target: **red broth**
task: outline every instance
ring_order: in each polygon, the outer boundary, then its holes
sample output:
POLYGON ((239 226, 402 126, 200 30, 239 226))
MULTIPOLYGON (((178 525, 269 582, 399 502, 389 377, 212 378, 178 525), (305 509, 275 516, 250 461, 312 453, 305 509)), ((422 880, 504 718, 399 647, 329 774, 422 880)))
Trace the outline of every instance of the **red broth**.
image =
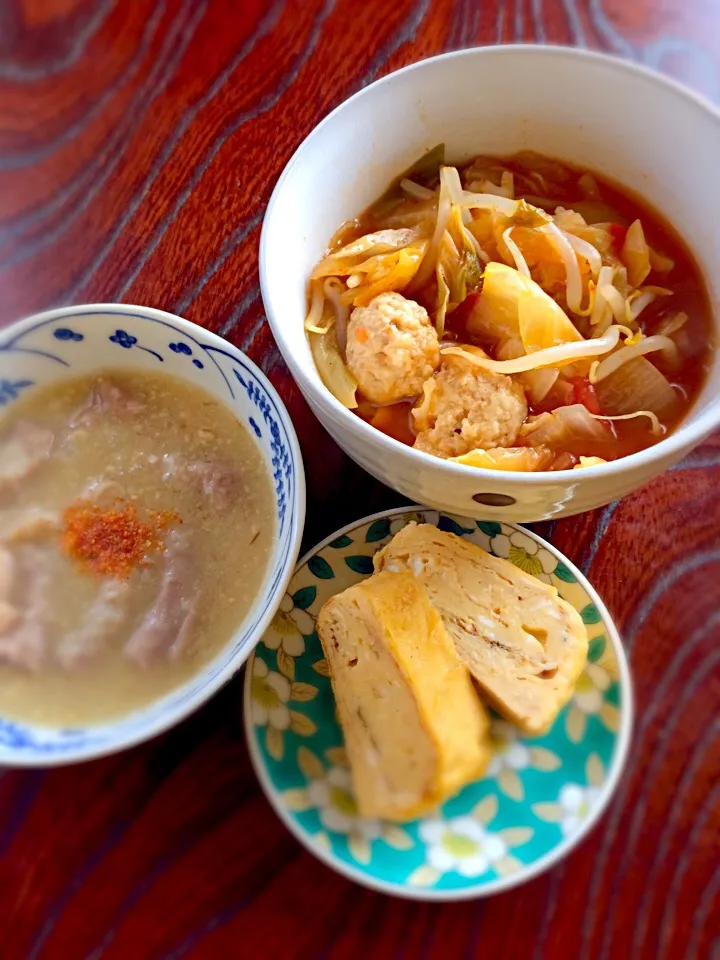
MULTIPOLYGON (((578 183, 586 172, 538 155, 522 154, 507 158, 488 158, 479 162, 496 184, 503 169, 514 174, 515 196, 552 213, 559 206, 581 213, 589 224, 609 222, 614 254, 620 252, 629 224, 640 218, 649 247, 675 262, 667 274, 653 269, 643 284, 670 288, 673 295, 660 297, 641 312, 638 322, 644 335, 653 335, 664 318, 683 310, 689 318, 675 337, 682 363, 672 370, 657 351, 646 356, 667 378, 680 398, 675 415, 662 421, 663 436, 653 435, 645 417, 608 423, 604 438, 552 445, 555 456, 548 469, 564 469, 577 464, 580 456, 596 456, 610 461, 647 448, 673 432, 688 413, 701 390, 710 366, 715 340, 709 296, 698 265, 688 247, 671 224, 647 200, 593 171, 600 199, 590 198, 578 183)), ((408 199, 399 187, 399 177, 381 199, 357 218, 342 225, 330 244, 331 251, 380 228, 405 226, 404 218, 418 201, 408 199)), ((390 436, 412 446, 414 441, 412 399, 380 408, 360 398, 356 414, 390 436)), ((605 413, 591 384, 576 377, 570 384, 561 379, 540 404, 529 405, 529 414, 543 413, 563 404, 582 403, 593 413, 605 413)), ((476 340, 466 326, 476 294, 472 294, 447 316, 443 339, 481 346, 493 357, 494 345, 476 340)), ((421 290, 411 295, 431 312, 436 289, 421 290)), ((435 188, 437 176, 409 172, 415 182, 435 188)), ((464 184, 469 165, 458 168, 464 184)))

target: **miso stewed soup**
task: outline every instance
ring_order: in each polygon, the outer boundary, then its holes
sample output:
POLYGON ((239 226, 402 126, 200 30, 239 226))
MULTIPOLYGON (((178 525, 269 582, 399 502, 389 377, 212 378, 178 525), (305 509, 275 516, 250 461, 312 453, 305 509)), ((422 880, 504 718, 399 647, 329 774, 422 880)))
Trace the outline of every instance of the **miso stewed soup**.
POLYGON ((223 404, 204 391, 171 376, 110 371, 37 391, 14 404, 0 423, 0 715, 39 724, 70 726, 103 722, 148 704, 189 679, 225 645, 246 616, 264 578, 275 528, 273 489, 261 454, 247 430, 223 404))
POLYGON ((319 375, 338 400, 375 428, 421 452, 464 465, 484 469, 533 472, 597 466, 646 449, 669 435, 686 417, 703 385, 714 351, 711 304, 700 269, 675 229, 641 197, 594 173, 528 151, 511 157, 479 156, 459 167, 446 165, 441 145, 396 179, 373 206, 340 226, 309 279, 306 328, 319 375))

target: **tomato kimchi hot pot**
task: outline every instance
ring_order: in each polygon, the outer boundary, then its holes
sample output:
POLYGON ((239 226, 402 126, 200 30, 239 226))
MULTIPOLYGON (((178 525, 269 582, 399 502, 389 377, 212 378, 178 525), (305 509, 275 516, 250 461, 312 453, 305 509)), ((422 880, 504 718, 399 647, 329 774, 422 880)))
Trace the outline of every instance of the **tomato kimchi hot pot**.
POLYGON ((344 406, 380 431, 427 454, 470 466, 511 471, 554 471, 597 465, 640 451, 666 438, 686 416, 699 392, 710 364, 712 343, 710 302, 699 268, 676 230, 646 201, 593 172, 528 152, 502 158, 480 156, 461 166, 446 165, 441 145, 400 176, 368 210, 340 226, 310 277, 306 329, 315 363, 325 385, 344 406))

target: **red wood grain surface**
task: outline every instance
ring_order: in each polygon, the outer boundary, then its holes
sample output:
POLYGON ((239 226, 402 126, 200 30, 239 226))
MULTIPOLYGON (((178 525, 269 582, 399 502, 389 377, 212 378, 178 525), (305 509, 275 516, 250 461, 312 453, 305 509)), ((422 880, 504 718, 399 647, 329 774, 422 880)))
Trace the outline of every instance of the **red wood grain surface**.
MULTIPOLYGON (((636 685, 638 721, 628 772, 602 824, 564 863, 522 888, 486 901, 438 906, 392 900, 356 887, 305 854, 270 811, 250 768, 242 730, 239 678, 175 731, 117 757, 50 772, 0 771, 0 959, 246 958, 296 960, 507 958, 603 960, 702 960, 720 956, 720 442, 716 437, 641 492, 595 513, 538 527, 588 572, 615 616, 630 652, 636 685)), ((422 57, 461 46, 516 41, 559 42, 602 49, 658 67, 720 101, 720 4, 711 0, 270 0, 4 0, 0 19, 0 323, 54 305, 103 300, 147 303, 185 316, 231 339, 266 370, 290 409, 303 447, 310 489, 306 547, 348 520, 402 501, 347 460, 312 418, 277 353, 264 318, 258 289, 257 250, 261 219, 275 179, 299 142, 329 109, 376 77, 422 57)))

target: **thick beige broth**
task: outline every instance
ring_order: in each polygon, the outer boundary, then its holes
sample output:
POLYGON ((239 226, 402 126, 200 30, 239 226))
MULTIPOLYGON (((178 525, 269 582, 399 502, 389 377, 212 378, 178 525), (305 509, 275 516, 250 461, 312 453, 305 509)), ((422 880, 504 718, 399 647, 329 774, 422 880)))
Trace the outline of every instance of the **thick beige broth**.
POLYGON ((0 424, 0 464, 14 426, 27 423, 49 428, 54 435, 50 457, 9 490, 0 486, 0 545, 10 550, 20 570, 42 570, 48 655, 36 671, 0 662, 0 715, 35 723, 70 726, 106 721, 148 704, 189 679, 226 644, 249 610, 264 578, 275 528, 274 498, 270 478, 253 438, 224 405, 205 392, 171 376, 107 371, 100 379, 130 398, 131 410, 110 407, 82 412, 98 387, 98 377, 79 378, 32 394, 15 404, 0 424), (183 523, 172 523, 163 548, 127 576, 126 613, 120 626, 105 632, 102 647, 88 661, 71 669, 57 663, 59 645, 86 620, 102 585, 117 579, 89 572, 62 552, 57 529, 9 546, 12 533, 31 510, 39 509, 61 518, 63 511, 81 497, 108 507, 120 497, 135 504, 141 516, 148 511, 176 511, 183 523), (161 586, 170 531, 177 530, 186 542, 192 568, 191 582, 196 611, 184 650, 143 667, 129 659, 123 648, 145 616, 161 586), (222 464, 223 475, 231 477, 230 494, 210 495, 188 464, 222 464))

